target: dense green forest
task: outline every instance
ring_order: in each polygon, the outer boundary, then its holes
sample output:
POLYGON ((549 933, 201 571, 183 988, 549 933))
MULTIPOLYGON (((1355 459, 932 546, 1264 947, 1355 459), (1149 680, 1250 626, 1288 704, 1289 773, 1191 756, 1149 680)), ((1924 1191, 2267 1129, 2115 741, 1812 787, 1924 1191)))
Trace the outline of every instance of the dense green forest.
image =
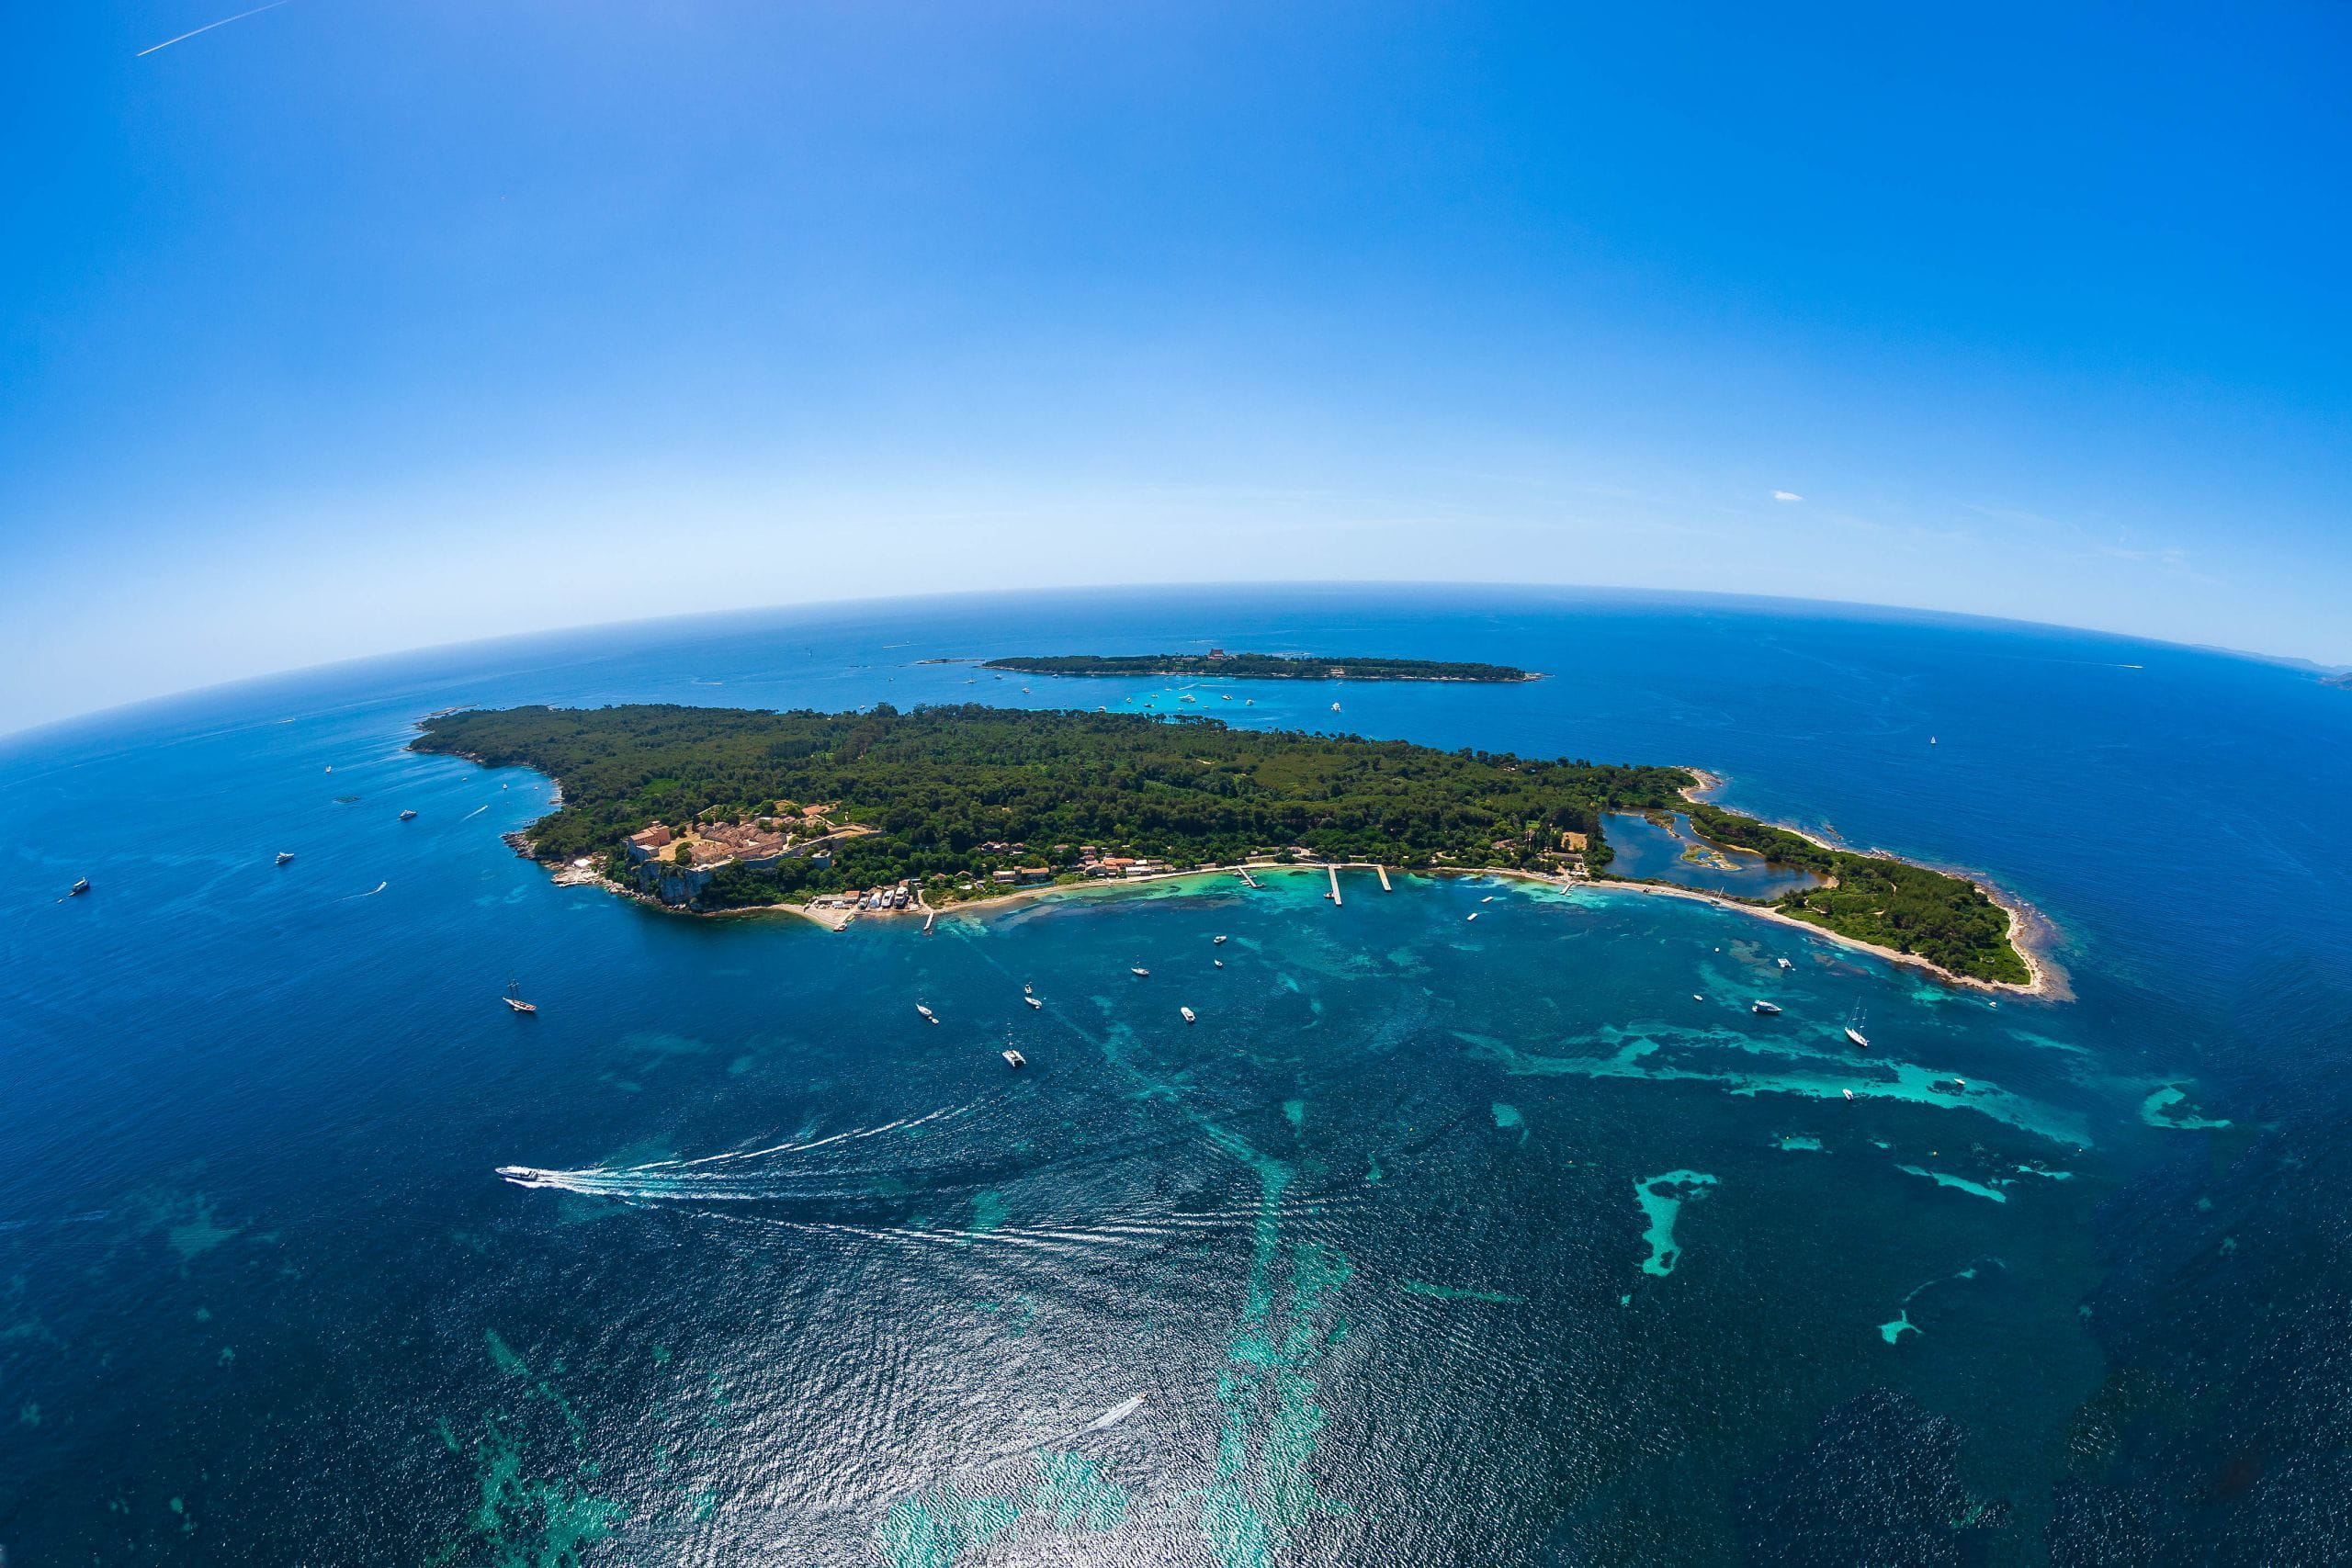
POLYGON ((535 769, 561 784, 563 806, 529 829, 533 852, 546 861, 598 856, 616 876, 629 874, 620 848, 627 835, 653 822, 731 821, 823 805, 831 820, 877 829, 836 846, 830 866, 789 857, 769 869, 722 868, 698 901, 705 908, 754 907, 912 877, 934 904, 955 899, 958 882, 1004 868, 1044 864, 1066 875, 1082 845, 1192 867, 1302 848, 1317 858, 1381 862, 1397 867, 1544 867, 1559 853, 1563 832, 1588 834, 1596 872, 1610 859, 1599 819, 1606 810, 1684 809, 1705 836, 1835 878, 1837 886, 1782 901, 1792 915, 1981 977, 2023 981, 2025 968, 2007 939, 2007 916, 1970 883, 1914 865, 1838 851, 1680 795, 1695 780, 1684 769, 1541 760, 1349 737, 1232 728, 1213 718, 951 706, 835 714, 661 705, 458 712, 425 720, 414 749, 535 769))
POLYGON ((1244 653, 1214 655, 1057 656, 1000 659, 985 662, 981 668, 1056 676, 1138 676, 1176 675, 1233 679, 1329 680, 1337 669, 1349 680, 1511 682, 1540 678, 1528 671, 1506 665, 1393 659, 1356 659, 1244 653))

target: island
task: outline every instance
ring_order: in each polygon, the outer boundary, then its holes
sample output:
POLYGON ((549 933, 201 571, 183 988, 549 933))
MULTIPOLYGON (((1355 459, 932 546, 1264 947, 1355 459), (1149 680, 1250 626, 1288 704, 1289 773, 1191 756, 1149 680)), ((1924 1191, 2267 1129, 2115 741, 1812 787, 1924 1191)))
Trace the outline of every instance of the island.
POLYGON ((1241 680, 1436 682, 1494 683, 1520 682, 1542 679, 1540 674, 1509 666, 1477 662, 1238 653, 1214 649, 1203 655, 1168 654, 1104 656, 1081 655, 1011 658, 985 660, 981 669, 1066 677, 1152 677, 1179 676, 1241 680))
POLYGON ((2322 677, 2321 683, 2324 685, 2352 691, 2352 671, 2337 672, 2322 677))
POLYGON ((2018 944, 2016 916, 1971 879, 1891 858, 1840 849, 1704 802, 1710 777, 1694 769, 1555 760, 1294 731, 1236 728, 1211 718, 948 705, 828 714, 637 705, 461 711, 424 718, 412 747, 497 767, 527 766, 557 781, 561 806, 521 834, 518 849, 565 872, 695 913, 787 907, 807 912, 945 908, 1037 888, 1261 864, 1369 864, 1422 873, 1497 872, 1563 882, 1611 877, 1607 817, 1684 819, 1710 842, 1805 874, 1768 899, 1629 882, 1741 905, 1980 984, 2026 987, 2037 976, 2018 944))

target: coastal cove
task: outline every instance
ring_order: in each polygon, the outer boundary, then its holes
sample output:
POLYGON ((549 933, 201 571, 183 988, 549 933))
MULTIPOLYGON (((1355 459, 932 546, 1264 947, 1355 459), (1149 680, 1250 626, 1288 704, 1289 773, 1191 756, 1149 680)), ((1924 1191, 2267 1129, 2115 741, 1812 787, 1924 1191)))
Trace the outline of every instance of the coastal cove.
MULTIPOLYGON (((0 749, 0 848, 20 897, 0 903, 0 1540, 13 1562, 289 1568, 339 1562, 842 1562, 913 1568, 1086 1561, 1238 1568, 1443 1562, 1750 1568, 1803 1544, 1823 1564, 2281 1561, 2338 1517, 2334 1407, 2290 1377, 2343 1336, 2334 1269, 2352 894, 2312 869, 2352 861, 2330 785, 2352 769, 2352 706, 2298 671, 2080 635, 1723 604, 1416 592, 1032 597, 622 628, 396 660, 192 699, 0 749), (1957 984, 1778 912, 1662 884, 1316 852, 1284 865, 998 886, 925 918, 863 912, 846 935, 751 909, 695 919, 501 841, 599 795, 594 778, 410 749, 419 714, 622 705, 830 714, 993 700, 1046 714, 1196 697, 1265 734, 1337 724, 1317 682, 1221 687, 1186 678, 993 679, 927 658, 1048 648, 1174 649, 1351 648, 1551 671, 1541 682, 1353 685, 1345 725, 1445 756, 1703 759, 1639 808, 1689 812, 1679 783, 1759 825, 1967 873, 2080 1000, 1957 984), (2209 823, 2233 871, 2184 899, 2150 835, 2164 822, 2209 823), (2278 787, 2261 814, 2242 808, 2248 767, 2278 787), (2255 1445, 2252 1485, 2214 1485, 2255 1445)), ((890 834, 852 791, 785 795, 890 834)))

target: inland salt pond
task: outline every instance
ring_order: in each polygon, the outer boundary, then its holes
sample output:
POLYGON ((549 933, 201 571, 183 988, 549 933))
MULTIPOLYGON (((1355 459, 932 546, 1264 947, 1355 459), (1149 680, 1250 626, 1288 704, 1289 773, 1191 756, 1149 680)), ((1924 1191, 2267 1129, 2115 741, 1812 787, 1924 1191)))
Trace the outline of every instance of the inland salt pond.
POLYGON ((1743 898, 1770 900, 1788 892, 1821 886, 1822 879, 1800 868, 1778 864, 1751 851, 1713 843, 1698 834, 1684 812, 1615 812, 1604 814, 1604 832, 1615 854, 1608 868, 1613 876, 1636 880, 1657 880, 1743 898))

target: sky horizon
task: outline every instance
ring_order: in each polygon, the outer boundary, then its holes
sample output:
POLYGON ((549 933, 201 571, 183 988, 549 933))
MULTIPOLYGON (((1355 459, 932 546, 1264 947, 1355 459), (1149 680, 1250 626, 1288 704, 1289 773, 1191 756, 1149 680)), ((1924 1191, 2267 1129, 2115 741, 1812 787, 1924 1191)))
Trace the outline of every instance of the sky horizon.
POLYGON ((1838 6, 1770 17, 1714 5, 1655 16, 1502 5, 1000 6, 688 4, 656 17, 545 4, 288 0, 272 7, 145 1, 28 15, 0 78, 15 202, 0 217, 0 523, 19 608, 0 636, 0 734, 184 690, 375 654, 648 617, 953 592, 1216 581, 1494 582, 1758 594, 2023 620, 2338 666, 2352 663, 2351 296, 2338 276, 2352 218, 2327 196, 2352 152, 2352 12, 2312 2, 2260 13, 1996 6, 1967 26, 1838 6))

